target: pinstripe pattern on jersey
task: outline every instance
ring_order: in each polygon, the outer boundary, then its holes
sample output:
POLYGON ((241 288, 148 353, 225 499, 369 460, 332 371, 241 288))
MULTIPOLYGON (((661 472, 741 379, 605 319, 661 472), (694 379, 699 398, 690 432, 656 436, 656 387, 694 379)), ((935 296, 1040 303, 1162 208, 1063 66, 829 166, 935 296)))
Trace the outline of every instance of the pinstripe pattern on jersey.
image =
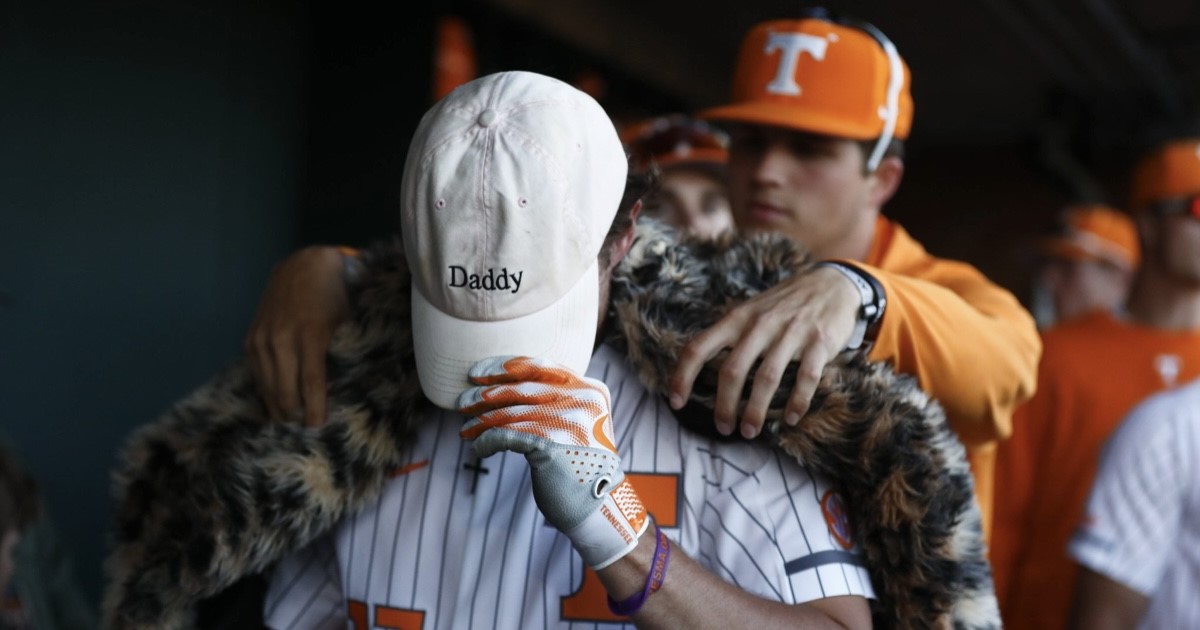
POLYGON ((271 627, 280 629, 301 627, 319 630, 345 627, 347 613, 336 564, 336 554, 330 538, 323 535, 304 549, 303 553, 285 557, 275 569, 275 576, 265 601, 265 618, 269 620, 271 627), (287 576, 287 580, 280 580, 283 576, 287 576))
POLYGON ((1195 596, 1200 580, 1200 393, 1200 380, 1188 385, 1153 397, 1135 408, 1108 440, 1086 509, 1086 517, 1068 547, 1073 557, 1083 565, 1151 598, 1138 627, 1142 628, 1200 628, 1200 599, 1195 596))
MULTIPOLYGON (((430 464, 393 479, 377 505, 344 522, 334 536, 335 559, 328 552, 305 565, 299 558, 319 553, 309 548, 280 567, 273 579, 266 614, 271 627, 309 627, 283 625, 313 593, 340 592, 342 600, 425 611, 426 628, 445 629, 549 627, 573 629, 596 628, 596 623, 562 621, 562 602, 580 590, 585 570, 566 538, 547 524, 534 504, 528 467, 522 456, 503 452, 482 462, 491 473, 480 477, 476 491, 470 494, 470 475, 459 475, 463 463, 474 460, 457 433, 463 419, 446 411, 431 421, 410 451, 413 461, 429 458, 430 464), (456 532, 476 532, 463 538, 456 532)), ((720 577, 764 598, 791 603, 844 594, 873 595, 866 572, 846 556, 824 553, 841 549, 828 531, 817 500, 828 488, 793 461, 760 444, 714 442, 682 429, 664 402, 649 394, 615 351, 603 346, 593 358, 587 375, 603 380, 610 388, 617 444, 626 472, 679 476, 679 490, 675 499, 678 527, 663 529, 682 549, 720 577)))

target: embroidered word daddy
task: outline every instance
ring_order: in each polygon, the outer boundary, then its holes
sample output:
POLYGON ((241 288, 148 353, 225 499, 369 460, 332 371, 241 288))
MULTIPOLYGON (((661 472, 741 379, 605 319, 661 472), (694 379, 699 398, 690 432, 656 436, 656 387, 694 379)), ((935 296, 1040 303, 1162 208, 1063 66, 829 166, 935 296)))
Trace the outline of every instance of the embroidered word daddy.
POLYGON ((472 290, 503 291, 507 290, 514 294, 518 292, 523 275, 523 270, 515 273, 509 273, 506 267, 497 271, 492 268, 488 269, 486 274, 481 274, 468 273, 464 267, 451 264, 449 286, 453 288, 466 288, 472 290))

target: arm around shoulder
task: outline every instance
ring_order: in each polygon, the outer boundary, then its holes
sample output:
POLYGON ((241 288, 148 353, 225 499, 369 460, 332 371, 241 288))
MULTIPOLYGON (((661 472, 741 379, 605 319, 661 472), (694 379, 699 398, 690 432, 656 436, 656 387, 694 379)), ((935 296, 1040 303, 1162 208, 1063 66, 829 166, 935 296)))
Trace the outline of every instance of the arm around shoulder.
POLYGON ((1074 603, 1069 627, 1073 630, 1134 630, 1150 600, 1140 593, 1105 576, 1083 567, 1079 572, 1076 582, 1074 603))
POLYGON ((351 316, 346 284, 358 266, 356 251, 332 246, 309 246, 292 254, 273 270, 244 343, 254 376, 272 417, 277 421, 303 419, 310 427, 325 423, 326 393, 325 355, 335 328, 351 316))
POLYGON ((914 275, 890 272, 867 265, 860 265, 887 289, 888 305, 870 359, 890 362, 898 372, 916 376, 922 387, 942 404, 958 435, 969 447, 1006 438, 1010 434, 1012 411, 1032 396, 1036 388, 1037 365, 1041 354, 1041 342, 1033 319, 1012 294, 990 281, 968 264, 931 259, 914 275))

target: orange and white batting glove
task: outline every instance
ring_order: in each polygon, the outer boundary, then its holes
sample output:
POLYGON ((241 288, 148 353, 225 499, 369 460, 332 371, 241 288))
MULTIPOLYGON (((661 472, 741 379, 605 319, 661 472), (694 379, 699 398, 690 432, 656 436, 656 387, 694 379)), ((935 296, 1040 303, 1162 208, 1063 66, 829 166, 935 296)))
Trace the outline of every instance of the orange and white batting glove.
POLYGON ((609 391, 601 381, 579 376, 567 368, 545 360, 522 357, 495 357, 479 362, 469 372, 470 381, 479 385, 464 392, 458 400, 459 413, 473 417, 459 434, 465 439, 474 439, 473 451, 481 458, 503 450, 524 454, 531 467, 534 498, 545 519, 566 535, 588 565, 600 570, 632 551, 648 526, 647 513, 631 484, 625 478, 614 441, 609 391))

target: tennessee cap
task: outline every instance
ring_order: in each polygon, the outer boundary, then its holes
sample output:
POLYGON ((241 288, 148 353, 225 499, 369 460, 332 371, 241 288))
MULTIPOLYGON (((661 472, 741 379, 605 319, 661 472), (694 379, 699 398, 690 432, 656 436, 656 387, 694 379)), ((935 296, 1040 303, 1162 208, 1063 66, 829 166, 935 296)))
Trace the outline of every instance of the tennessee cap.
POLYGON ((672 114, 649 119, 629 126, 621 132, 621 138, 630 157, 631 168, 640 172, 649 170, 654 165, 666 169, 676 166, 694 165, 699 166, 723 167, 728 161, 728 136, 704 121, 679 114, 672 114))
POLYGON ((1136 226, 1131 217, 1113 208, 1099 204, 1071 206, 1064 210, 1056 233, 1041 240, 1038 249, 1044 254, 1052 257, 1074 260, 1090 260, 1107 262, 1123 269, 1133 269, 1139 264, 1140 250, 1136 226))
POLYGON ((458 87, 425 114, 413 138, 404 166, 401 200, 403 242, 413 276, 412 313, 415 355, 420 382, 427 397, 442 408, 453 408, 460 393, 469 387, 467 369, 484 358, 502 355, 524 355, 549 359, 581 373, 586 370, 594 345, 599 304, 599 276, 597 258, 622 197, 628 164, 613 124, 595 100, 566 83, 530 72, 507 72, 486 76, 458 87))
POLYGON ((819 17, 769 21, 755 26, 743 40, 733 82, 732 103, 701 112, 701 118, 779 127, 858 140, 906 138, 910 130, 913 111, 908 68, 890 41, 871 25, 842 23, 819 17))
POLYGON ((1154 202, 1169 199, 1200 195, 1200 137, 1173 141, 1162 145, 1145 156, 1136 167, 1133 179, 1131 201, 1134 211, 1140 212, 1146 210, 1154 202))

